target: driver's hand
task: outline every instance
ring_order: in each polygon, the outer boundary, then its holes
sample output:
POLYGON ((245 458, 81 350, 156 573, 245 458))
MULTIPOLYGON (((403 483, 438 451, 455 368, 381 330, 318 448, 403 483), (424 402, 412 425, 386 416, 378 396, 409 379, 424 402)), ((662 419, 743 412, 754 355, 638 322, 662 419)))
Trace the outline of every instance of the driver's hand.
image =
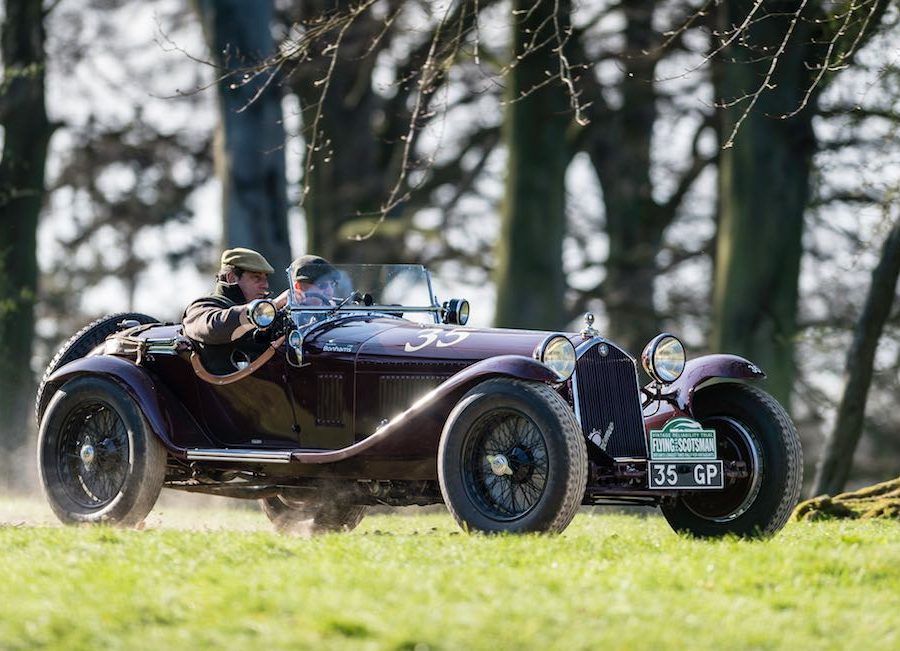
POLYGON ((265 330, 255 329, 252 336, 253 341, 258 344, 268 344, 274 342, 287 332, 291 321, 290 316, 284 312, 279 312, 271 326, 265 330))
POLYGON ((285 290, 275 298, 273 300, 276 309, 281 310, 287 305, 288 299, 289 294, 287 293, 291 290, 285 290))

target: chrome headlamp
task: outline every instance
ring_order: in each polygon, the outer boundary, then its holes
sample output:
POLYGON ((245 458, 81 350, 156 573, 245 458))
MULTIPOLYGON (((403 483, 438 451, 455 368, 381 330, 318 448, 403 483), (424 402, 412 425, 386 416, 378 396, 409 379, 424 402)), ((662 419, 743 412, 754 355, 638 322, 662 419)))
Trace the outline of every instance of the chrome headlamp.
POLYGON ((662 333, 649 342, 642 353, 642 364, 647 373, 659 384, 669 384, 677 380, 681 375, 685 366, 686 358, 684 346, 679 339, 669 333, 662 333))
POLYGON ((559 377, 561 381, 568 380, 574 372, 576 363, 576 353, 574 345, 563 335, 554 334, 546 338, 534 351, 534 358, 553 370, 559 377))
POLYGON ((464 325, 468 322, 470 311, 470 307, 469 302, 465 299, 452 299, 442 304, 441 310, 442 322, 446 324, 459 325, 464 325))
POLYGON ((277 312, 274 302, 268 299, 258 299, 249 303, 247 307, 247 314, 250 321, 258 328, 262 330, 270 327, 275 320, 277 312))

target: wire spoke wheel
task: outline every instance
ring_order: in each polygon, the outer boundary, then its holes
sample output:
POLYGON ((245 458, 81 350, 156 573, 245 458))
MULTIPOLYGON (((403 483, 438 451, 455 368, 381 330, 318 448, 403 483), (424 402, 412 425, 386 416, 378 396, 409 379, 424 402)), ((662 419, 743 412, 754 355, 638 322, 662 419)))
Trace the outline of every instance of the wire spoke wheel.
POLYGON ((120 491, 128 474, 130 449, 127 430, 119 415, 103 402, 94 402, 81 405, 71 412, 63 425, 58 444, 58 465, 60 482, 69 497, 77 504, 86 509, 101 508, 108 504, 120 491))
POLYGON ((802 479, 802 448, 794 426, 784 409, 768 394, 754 387, 738 384, 723 383, 700 390, 694 400, 694 415, 703 427, 716 430, 717 457, 727 463, 732 462, 747 470, 742 475, 728 480, 722 491, 687 492, 660 505, 669 524, 677 531, 700 537, 716 537, 730 534, 750 538, 770 536, 784 526, 798 500, 802 479))
POLYGON ((539 500, 546 486, 549 468, 546 442, 535 423, 523 413, 512 410, 498 410, 482 417, 473 426, 464 451, 464 475, 467 479, 466 488, 471 498, 487 513, 500 520, 516 519, 529 512, 539 500))
POLYGON ((493 378, 473 386, 452 411, 445 425, 438 453, 438 477, 444 501, 461 528, 491 533, 562 532, 571 521, 584 495, 587 471, 587 455, 582 431, 570 407, 552 387, 546 384, 506 378, 493 378))
POLYGON ((165 481, 167 458, 166 448, 150 428, 136 401, 114 380, 86 375, 66 382, 49 400, 38 437, 38 466, 45 494, 54 513, 65 523, 105 523, 121 526, 138 525, 151 510, 165 481))

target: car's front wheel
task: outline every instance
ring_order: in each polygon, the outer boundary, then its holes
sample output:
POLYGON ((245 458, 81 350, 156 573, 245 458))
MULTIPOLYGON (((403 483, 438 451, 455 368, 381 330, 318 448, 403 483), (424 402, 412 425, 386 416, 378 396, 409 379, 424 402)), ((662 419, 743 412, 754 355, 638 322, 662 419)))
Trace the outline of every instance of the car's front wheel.
POLYGON ((587 474, 587 457, 584 437, 569 405, 547 384, 499 378, 480 383, 468 392, 450 414, 441 437, 438 458, 438 473, 441 490, 448 508, 463 529, 488 532, 561 532, 572 520, 583 498, 587 474))
POLYGON ((786 523, 799 498, 802 480, 802 452, 798 435, 788 415, 778 402, 765 392, 750 386, 725 383, 700 390, 694 400, 694 415, 704 428, 715 429, 719 459, 741 468, 742 476, 727 480, 723 491, 699 491, 681 496, 662 504, 662 511, 670 525, 677 531, 701 537, 717 537, 729 534, 748 538, 769 536, 780 530, 786 523))
POLYGON ((319 502, 295 500, 281 496, 260 499, 263 511, 279 532, 290 534, 316 534, 352 530, 358 525, 364 516, 366 507, 337 501, 333 502, 319 502))
POLYGON ((65 383, 53 396, 42 419, 38 442, 38 465, 43 488, 52 509, 59 519, 67 524, 104 522, 121 526, 133 526, 142 522, 157 500, 165 478, 167 451, 150 428, 133 399, 114 381, 96 377, 79 377, 65 383))

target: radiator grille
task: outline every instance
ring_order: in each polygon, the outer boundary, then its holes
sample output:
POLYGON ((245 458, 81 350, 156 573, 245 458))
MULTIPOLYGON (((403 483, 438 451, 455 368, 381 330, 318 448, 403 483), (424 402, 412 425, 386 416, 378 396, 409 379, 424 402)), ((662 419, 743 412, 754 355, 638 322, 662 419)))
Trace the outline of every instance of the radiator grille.
POLYGON ((318 375, 317 394, 316 424, 327 426, 344 426, 344 378, 342 373, 333 373, 318 375))
POLYGON ((594 440, 603 440, 612 423, 612 430, 606 441, 606 453, 615 458, 628 457, 646 458, 647 450, 636 370, 634 361, 620 349, 606 342, 598 342, 582 354, 577 363, 574 379, 576 410, 585 435, 594 440))

